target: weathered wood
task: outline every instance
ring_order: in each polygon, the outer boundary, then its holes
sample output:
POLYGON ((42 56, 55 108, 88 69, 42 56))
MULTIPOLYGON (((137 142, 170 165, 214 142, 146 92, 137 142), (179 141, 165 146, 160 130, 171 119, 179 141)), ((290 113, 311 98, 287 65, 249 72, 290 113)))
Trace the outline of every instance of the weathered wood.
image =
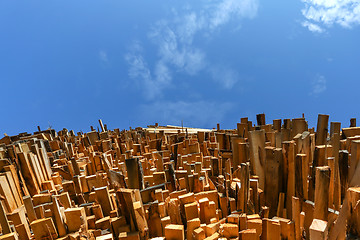
POLYGON ((300 218, 301 206, 300 199, 296 197, 292 197, 292 220, 294 221, 295 225, 295 239, 297 240, 301 240, 302 238, 302 234, 300 226, 300 218))
POLYGON ((86 220, 86 216, 85 209, 82 207, 79 207, 75 208, 69 208, 64 211, 64 213, 69 232, 76 232, 80 230, 81 228, 83 231, 87 231, 88 229, 88 225, 86 220))
POLYGON ((328 220, 328 206, 329 194, 330 172, 330 168, 326 166, 322 167, 317 167, 316 170, 316 176, 315 197, 315 201, 314 218, 326 221, 328 220))
POLYGON ((164 235, 161 225, 161 221, 159 213, 158 204, 159 203, 155 202, 151 204, 149 208, 149 212, 147 221, 148 221, 149 232, 149 236, 152 237, 164 236, 163 233, 164 235))
POLYGON ((111 211, 115 208, 114 207, 111 201, 109 191, 107 186, 103 187, 94 189, 96 196, 97 200, 101 206, 104 216, 110 216, 111 211))
POLYGON ((34 221, 30 224, 35 237, 35 240, 50 239, 56 239, 58 236, 57 231, 51 218, 43 218, 34 221))
POLYGON ((65 220, 61 211, 57 198, 54 196, 52 196, 53 215, 54 217, 55 223, 59 236, 60 237, 61 237, 65 236, 67 232, 66 229, 65 224, 65 220))
POLYGON ((265 170, 265 187, 264 191, 265 197, 265 204, 270 208, 269 211, 269 217, 272 218, 276 213, 278 204, 279 190, 279 168, 281 153, 282 149, 276 149, 272 147, 266 147, 265 170))
POLYGON ((328 125, 329 115, 319 114, 318 117, 317 127, 315 144, 318 145, 326 145, 328 129, 328 125))
POLYGON ((22 152, 21 151, 18 155, 19 163, 21 164, 21 168, 20 169, 26 183, 27 189, 28 189, 31 196, 32 196, 39 193, 40 191, 40 189, 38 183, 36 182, 34 174, 32 169, 30 166, 29 161, 26 154, 22 152))
POLYGON ((143 177, 143 173, 142 166, 138 158, 130 158, 132 159, 127 159, 125 160, 127 172, 128 180, 128 184, 129 188, 136 189, 140 189, 140 190, 144 188, 143 177))
POLYGON ((250 161, 251 173, 258 176, 259 178, 259 187, 264 190, 265 182, 265 173, 264 169, 265 165, 265 131, 263 130, 255 130, 257 131, 253 131, 249 132, 250 152, 250 161))
POLYGON ((250 174, 249 167, 247 164, 243 163, 241 164, 240 173, 240 180, 241 186, 239 190, 238 196, 237 207, 241 212, 247 212, 247 206, 249 197, 250 179, 250 174))
POLYGON ((0 201, 0 223, 2 231, 3 234, 7 234, 11 233, 9 222, 7 218, 7 217, 2 201, 0 201))

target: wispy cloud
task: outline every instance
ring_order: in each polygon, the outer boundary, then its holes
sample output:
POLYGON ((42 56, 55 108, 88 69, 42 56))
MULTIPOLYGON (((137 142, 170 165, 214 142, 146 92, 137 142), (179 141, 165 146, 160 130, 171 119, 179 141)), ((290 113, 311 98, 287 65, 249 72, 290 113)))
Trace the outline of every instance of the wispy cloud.
POLYGON ((222 121, 225 117, 226 113, 231 110, 233 104, 229 103, 222 103, 203 101, 157 101, 152 103, 140 106, 140 112, 145 113, 147 119, 155 121, 162 121, 168 123, 166 124, 180 125, 181 120, 190 121, 192 122, 185 122, 184 121, 185 125, 198 126, 215 126, 216 123, 222 121), (212 113, 216 112, 216 114, 212 113))
MULTIPOLYGON (((130 52, 126 55, 126 59, 130 66, 128 75, 132 78, 138 78, 145 82, 151 82, 159 92, 166 87, 161 85, 167 86, 171 85, 173 75, 178 72, 183 73, 191 77, 206 69, 210 72, 210 68, 219 63, 212 63, 207 57, 203 48, 199 45, 194 44, 194 40, 198 35, 211 37, 212 34, 221 27, 233 20, 238 20, 242 18, 252 18, 256 16, 258 7, 258 0, 219 0, 215 1, 205 1, 200 8, 194 9, 188 7, 181 10, 173 10, 173 15, 168 19, 162 19, 156 22, 151 28, 148 33, 148 38, 154 45, 157 51, 157 57, 153 68, 149 68, 145 60, 145 54, 130 52), (147 66, 140 69, 146 69, 146 74, 133 74, 134 70, 139 68, 132 65, 136 63, 147 66), (142 59, 140 62, 135 59, 142 59)), ((217 73, 211 73, 214 80, 227 88, 232 87, 236 81, 237 72, 228 68, 227 75, 222 82, 217 73)), ((148 96, 151 100, 152 95, 148 96)))
POLYGON ((323 33, 324 31, 325 30, 318 25, 313 23, 312 23, 308 21, 304 21, 303 23, 302 21, 302 26, 305 27, 307 27, 309 31, 310 30, 312 32, 319 33, 323 33))
POLYGON ((214 66, 211 70, 211 74, 214 80, 219 83, 222 87, 226 89, 230 89, 238 82, 239 78, 238 73, 234 70, 230 68, 222 66, 214 66))
POLYGON ((214 29, 228 22, 231 18, 235 17, 236 18, 240 17, 241 18, 243 17, 252 18, 256 16, 258 7, 258 3, 257 1, 249 0, 241 0, 243 1, 235 0, 227 0, 220 2, 213 13, 212 17, 209 19, 210 24, 210 28, 214 29))
POLYGON ((140 86, 143 91, 144 95, 146 99, 151 100, 157 97, 161 96, 162 89, 166 87, 170 84, 171 80, 171 75, 166 65, 163 64, 163 62, 158 62, 155 68, 154 72, 154 76, 152 75, 147 63, 143 56, 142 49, 138 42, 135 42, 131 48, 131 50, 127 55, 126 53, 125 59, 128 63, 130 67, 128 71, 129 77, 136 80, 138 85, 140 86))
POLYGON ((107 52, 103 50, 100 50, 99 53, 99 59, 104 62, 108 62, 108 59, 107 52))
POLYGON ((327 88, 327 83, 326 78, 322 75, 317 75, 313 81, 312 80, 311 87, 312 87, 311 90, 310 95, 317 95, 323 93, 327 88))
POLYGON ((314 32, 320 33, 324 32, 324 27, 331 27, 336 24, 341 26, 345 28, 352 28, 352 27, 360 24, 360 4, 359 0, 302 0, 305 5, 301 12, 306 19, 302 24, 305 27, 314 32))

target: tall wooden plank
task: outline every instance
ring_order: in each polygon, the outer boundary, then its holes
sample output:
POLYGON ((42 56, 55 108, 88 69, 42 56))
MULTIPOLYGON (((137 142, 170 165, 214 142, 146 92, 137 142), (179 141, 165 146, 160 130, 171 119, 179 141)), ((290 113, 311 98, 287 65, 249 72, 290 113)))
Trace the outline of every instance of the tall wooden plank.
MULTIPOLYGON (((276 149, 272 147, 266 147, 265 174, 265 187, 264 191, 265 197, 265 204, 270 208, 269 213, 269 217, 271 218, 276 215, 277 208, 278 204, 279 190, 279 167, 280 161, 281 160, 276 157, 275 152, 281 152, 281 149, 276 149)), ((276 155, 279 156, 279 154, 276 155)))
POLYGON ((328 129, 328 125, 329 115, 319 114, 318 117, 317 128, 315 142, 316 145, 326 145, 328 129))
POLYGON ((125 162, 127 171, 128 179, 128 187, 134 189, 143 189, 144 187, 143 173, 142 166, 138 158, 129 158, 131 159, 126 159, 125 162))
POLYGON ((252 174, 258 176, 259 178, 259 187, 264 190, 265 184, 265 169, 264 171, 265 165, 265 131, 263 130, 256 130, 254 131, 249 132, 250 152, 250 160, 251 166, 250 164, 252 174))
POLYGON ((294 141, 286 141, 284 142, 283 143, 283 149, 282 149, 285 167, 286 168, 287 166, 287 186, 286 199, 286 203, 287 217, 291 219, 292 213, 292 196, 295 196, 295 151, 294 147, 295 143, 294 141))
POLYGON ((39 185, 38 185, 32 169, 26 154, 24 152, 20 152, 19 154, 18 152, 19 163, 20 161, 20 169, 24 179, 27 187, 31 196, 32 196, 39 193, 40 191, 39 185))
POLYGON ((326 221, 328 220, 328 209, 329 193, 330 173, 330 169, 327 165, 322 167, 317 167, 316 170, 316 174, 315 195, 315 201, 314 218, 326 221))

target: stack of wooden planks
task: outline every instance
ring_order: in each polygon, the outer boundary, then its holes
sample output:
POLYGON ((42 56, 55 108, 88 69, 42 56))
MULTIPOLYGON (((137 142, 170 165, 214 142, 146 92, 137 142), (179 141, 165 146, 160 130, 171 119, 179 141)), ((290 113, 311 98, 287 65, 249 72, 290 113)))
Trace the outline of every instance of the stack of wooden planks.
POLYGON ((0 215, 1 231, 0 240, 26 239, 61 239, 65 240, 84 239, 108 240, 113 239, 166 239, 170 240, 229 239, 249 240, 256 239, 343 239, 360 236, 360 127, 356 127, 356 119, 351 119, 350 128, 342 128, 340 123, 331 121, 329 130, 329 115, 319 115, 316 130, 309 127, 305 118, 274 120, 272 124, 266 124, 264 114, 258 114, 256 124, 243 117, 235 129, 222 130, 219 125, 213 130, 171 126, 163 127, 157 125, 127 130, 110 130, 99 120, 100 130, 91 129, 88 133, 75 133, 66 129, 57 132, 53 129, 4 137, 0 142, 0 215))

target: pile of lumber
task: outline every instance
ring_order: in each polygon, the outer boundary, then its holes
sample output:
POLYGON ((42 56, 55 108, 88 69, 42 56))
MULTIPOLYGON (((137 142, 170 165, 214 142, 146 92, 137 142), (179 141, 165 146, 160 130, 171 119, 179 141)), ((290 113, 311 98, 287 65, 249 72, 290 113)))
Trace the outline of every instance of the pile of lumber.
POLYGON ((218 124, 217 129, 200 129, 171 126, 163 127, 157 125, 127 130, 110 130, 99 120, 101 130, 92 128, 88 133, 69 131, 65 129, 58 132, 52 129, 4 137, 0 141, 0 217, 1 229, 0 240, 89 239, 103 240, 116 239, 165 239, 169 240, 232 239, 246 240, 259 239, 343 239, 360 236, 360 127, 356 127, 356 119, 351 119, 350 127, 344 129, 339 122, 329 122, 329 115, 318 115, 317 129, 309 128, 305 118, 274 120, 272 124, 265 124, 265 114, 258 114, 256 124, 243 117, 235 129, 222 130, 218 124))

